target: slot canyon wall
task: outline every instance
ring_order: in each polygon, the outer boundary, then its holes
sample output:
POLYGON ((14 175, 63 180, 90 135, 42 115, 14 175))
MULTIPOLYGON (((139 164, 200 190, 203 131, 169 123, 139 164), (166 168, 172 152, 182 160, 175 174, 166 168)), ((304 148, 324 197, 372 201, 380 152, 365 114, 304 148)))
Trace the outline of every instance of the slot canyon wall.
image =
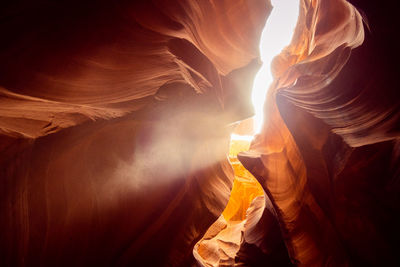
POLYGON ((230 1, 48 1, 17 1, 2 5, 0 12, 0 190, 0 266, 367 266, 395 266, 400 264, 396 254, 400 247, 399 215, 400 209, 400 152, 399 131, 400 103, 397 81, 396 9, 393 3, 380 4, 372 1, 316 0, 301 0, 299 20, 292 41, 272 63, 274 82, 270 87, 266 99, 264 128, 254 139, 248 151, 239 153, 237 158, 258 181, 263 194, 254 198, 244 212, 230 216, 231 224, 224 222, 221 216, 230 198, 241 199, 243 191, 232 191, 236 172, 228 158, 230 136, 239 122, 252 116, 251 95, 252 81, 260 66, 258 46, 261 33, 272 7, 268 0, 230 1))

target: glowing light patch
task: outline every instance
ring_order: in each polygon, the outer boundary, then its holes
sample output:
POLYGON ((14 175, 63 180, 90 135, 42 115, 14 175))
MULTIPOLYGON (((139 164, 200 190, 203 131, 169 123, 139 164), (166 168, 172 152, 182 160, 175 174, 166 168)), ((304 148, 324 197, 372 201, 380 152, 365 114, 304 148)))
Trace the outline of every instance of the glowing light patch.
POLYGON ((250 142, 253 138, 255 136, 248 135, 244 135, 232 134, 231 137, 231 139, 236 140, 248 141, 250 142))

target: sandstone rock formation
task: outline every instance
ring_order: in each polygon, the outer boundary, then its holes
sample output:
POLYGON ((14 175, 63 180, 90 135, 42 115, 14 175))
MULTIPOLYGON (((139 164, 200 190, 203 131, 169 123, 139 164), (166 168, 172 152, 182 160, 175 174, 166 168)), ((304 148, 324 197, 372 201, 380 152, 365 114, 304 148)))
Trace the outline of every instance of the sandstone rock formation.
POLYGON ((399 265, 396 253, 399 247, 399 138, 399 94, 396 89, 394 31, 395 9, 391 3, 382 4, 339 0, 302 0, 300 16, 292 42, 273 62, 274 83, 270 88, 266 101, 264 128, 251 144, 249 151, 240 153, 229 162, 229 138, 238 122, 252 116, 250 97, 252 80, 260 65, 258 47, 260 34, 272 8, 268 0, 222 1, 72 1, 19 1, 4 5, 0 12, 0 180, 0 266, 268 266, 301 265, 305 266, 378 265, 399 265))

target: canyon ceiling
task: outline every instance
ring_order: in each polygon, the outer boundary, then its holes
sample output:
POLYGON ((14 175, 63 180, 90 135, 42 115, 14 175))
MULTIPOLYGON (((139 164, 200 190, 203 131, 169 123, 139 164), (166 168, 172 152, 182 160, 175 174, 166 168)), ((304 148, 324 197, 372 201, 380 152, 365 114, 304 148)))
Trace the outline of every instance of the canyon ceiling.
POLYGON ((400 104, 398 79, 397 11, 393 2, 329 0, 300 0, 300 13, 292 41, 272 62, 273 82, 266 97, 262 130, 244 151, 229 157, 230 137, 240 121, 252 117, 251 90, 254 77, 261 65, 259 50, 260 35, 272 9, 269 0, 232 0, 76 1, 21 1, 0 4, 0 266, 371 266, 399 266, 400 240, 400 104))

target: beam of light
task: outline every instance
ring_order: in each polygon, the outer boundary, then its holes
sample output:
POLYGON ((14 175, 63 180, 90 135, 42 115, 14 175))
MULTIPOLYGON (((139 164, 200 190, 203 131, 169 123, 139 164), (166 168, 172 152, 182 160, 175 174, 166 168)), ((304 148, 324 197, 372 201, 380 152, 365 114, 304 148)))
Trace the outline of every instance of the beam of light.
POLYGON ((263 121, 264 105, 267 91, 273 80, 272 74, 270 69, 271 63, 273 58, 280 53, 285 46, 289 45, 298 19, 299 9, 299 0, 272 0, 271 3, 273 8, 261 35, 260 44, 260 57, 263 64, 258 73, 256 74, 253 86, 252 95, 252 102, 255 110, 254 123, 255 134, 260 133, 263 121))
MULTIPOLYGON (((299 11, 299 0, 272 0, 271 3, 273 8, 261 35, 259 48, 261 60, 263 62, 262 66, 256 75, 254 80, 252 92, 252 101, 255 113, 254 119, 254 133, 256 134, 260 133, 263 122, 264 108, 264 104, 266 97, 267 91, 273 80, 272 74, 270 68, 273 58, 279 54, 285 46, 289 45, 298 19, 299 11)), ((254 136, 246 136, 240 137, 240 135, 233 134, 230 139, 234 140, 245 139, 251 141, 254 136)))
POLYGON ((249 142, 253 139, 253 136, 249 135, 245 135, 231 134, 231 139, 236 140, 250 141, 249 142))

